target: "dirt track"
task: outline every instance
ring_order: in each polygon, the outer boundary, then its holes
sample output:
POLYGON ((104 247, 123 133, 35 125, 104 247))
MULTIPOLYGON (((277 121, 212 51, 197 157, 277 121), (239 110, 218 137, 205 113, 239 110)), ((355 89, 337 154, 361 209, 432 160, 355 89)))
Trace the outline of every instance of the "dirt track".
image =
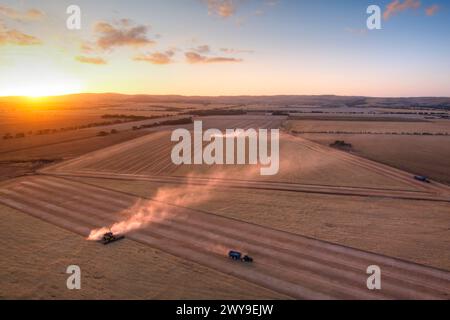
MULTIPOLYGON (((450 273, 340 246, 218 216, 212 214, 179 207, 169 206, 163 203, 150 201, 146 205, 151 205, 164 214, 164 219, 157 219, 145 227, 128 235, 129 238, 243 279, 295 298, 326 299, 340 298, 347 299, 366 299, 371 298, 390 299, 399 298, 414 299, 439 298, 448 299, 450 294, 450 273), (366 290, 366 268, 374 263, 382 268, 382 291, 377 293, 366 290), (225 257, 229 248, 234 248, 250 253, 255 259, 254 265, 245 265, 230 261, 225 257)), ((1 199, 2 203, 77 233, 85 237, 95 228, 108 226, 130 214, 127 210, 141 199, 128 195, 64 179, 45 176, 36 176, 17 180, 0 188, 1 199)))

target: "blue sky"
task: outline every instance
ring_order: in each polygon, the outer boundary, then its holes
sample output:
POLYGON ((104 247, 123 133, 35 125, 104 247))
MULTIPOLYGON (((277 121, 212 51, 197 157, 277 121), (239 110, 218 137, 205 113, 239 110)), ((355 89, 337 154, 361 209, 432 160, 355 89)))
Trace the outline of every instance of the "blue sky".
MULTIPOLYGON (((40 45, 15 45, 13 39, 1 41, 2 37, 0 32, 0 73, 0 86, 11 80, 10 74, 15 73, 13 64, 22 64, 15 56, 24 56, 29 61, 43 59, 47 56, 56 57, 46 63, 61 78, 63 74, 79 83, 79 90, 93 92, 116 91, 131 93, 207 95, 272 94, 326 94, 388 96, 450 96, 450 2, 439 0, 420 0, 374 1, 355 0, 329 1, 273 0, 183 0, 76 1, 82 11, 82 30, 69 32, 65 27, 66 9, 74 1, 10 1, 0 0, 0 21, 4 30, 16 30, 39 39, 40 45), (118 33, 140 26, 146 27, 143 37, 150 40, 148 45, 122 44, 115 43, 99 49, 98 42, 102 35, 95 29, 98 22, 105 22, 118 33), (390 3, 394 13, 382 21, 382 30, 369 31, 366 27, 366 8, 372 4, 379 5, 385 14, 390 3), (2 15, 2 8, 8 8, 24 14, 32 8, 42 11, 44 16, 34 20, 15 18, 11 13, 2 15), (82 43, 88 43, 93 48, 88 52, 79 50, 82 43), (129 19, 131 25, 120 25, 120 19, 129 19), (10 61, 8 66, 1 61, 10 61)), ((20 85, 10 85, 3 95, 20 90, 20 85)))

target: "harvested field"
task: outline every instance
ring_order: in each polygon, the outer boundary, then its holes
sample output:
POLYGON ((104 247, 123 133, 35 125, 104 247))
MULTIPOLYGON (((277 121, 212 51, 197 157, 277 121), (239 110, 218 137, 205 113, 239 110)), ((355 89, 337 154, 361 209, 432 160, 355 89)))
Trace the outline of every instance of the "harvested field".
POLYGON ((391 135, 387 136, 379 135, 338 135, 306 134, 301 137, 327 146, 337 140, 344 140, 353 146, 352 153, 403 170, 416 174, 427 176, 443 183, 450 184, 450 174, 448 162, 450 158, 450 137, 432 136, 395 136, 391 135))
POLYGON ((11 179, 16 177, 28 175, 37 173, 36 171, 52 163, 60 161, 62 159, 37 159, 33 160, 8 161, 0 161, 0 181, 11 179))
POLYGON ((135 213, 131 208, 143 210, 152 214, 147 226, 129 233, 127 237, 192 261, 200 262, 204 265, 267 288, 293 298, 330 299, 373 298, 382 299, 405 298, 438 298, 449 299, 450 273, 320 241, 211 214, 178 206, 170 206, 165 203, 136 198, 132 196, 82 184, 68 180, 49 177, 35 177, 15 181, 4 185, 0 190, 2 203, 10 207, 20 210, 86 237, 93 229, 114 224, 116 221, 133 217, 135 213), (367 292, 365 271, 368 265, 377 264, 384 270, 383 292, 367 292), (252 267, 225 260, 227 248, 238 248, 252 254, 257 262, 252 267))
POLYGON ((38 159, 46 156, 50 158, 54 158, 58 157, 67 159, 76 157, 95 150, 126 141, 143 135, 146 133, 134 132, 129 131, 103 137, 96 136, 90 136, 83 138, 78 138, 41 145, 29 146, 12 151, 5 152, 0 154, 0 159, 7 161, 10 160, 21 160, 38 159))
POLYGON ((285 296, 208 268, 196 263, 179 258, 135 241, 125 240, 106 250, 96 243, 86 241, 83 237, 75 235, 70 231, 55 226, 14 209, 0 205, 0 240, 2 244, 0 251, 2 257, 0 267, 0 299, 181 299, 210 299, 213 292, 216 299, 287 299, 285 296), (67 290, 66 285, 67 276, 66 267, 73 264, 80 265, 82 274, 82 290, 67 290))
MULTIPOLYGON (((102 108, 95 107, 91 109, 61 110, 56 109, 52 110, 29 109, 23 110, 6 111, 0 112, 1 117, 0 124, 0 138, 6 133, 14 134, 20 132, 36 134, 39 130, 59 130, 62 128, 74 128, 81 127, 85 125, 91 125, 110 122, 118 119, 108 119, 103 118, 104 115, 113 114, 118 114, 139 116, 152 117, 172 115, 174 113, 170 113, 147 111, 135 111, 126 109, 102 108)), ((127 120, 120 118, 118 120, 127 120)), ((101 127, 97 125, 94 127, 101 127)))
POLYGON ((105 119, 103 115, 126 115, 146 117, 159 117, 174 116, 198 110, 206 111, 215 110, 225 110, 235 108, 236 104, 213 103, 155 102, 142 102, 137 99, 133 101, 124 101, 118 97, 112 97, 101 99, 94 97, 79 97, 75 95, 70 97, 51 97, 34 99, 7 97, 0 97, 0 138, 7 133, 14 135, 18 133, 35 133, 41 130, 59 130, 63 128, 69 128, 117 120, 125 118, 105 119))
POLYGON ((407 133, 411 134, 418 133, 445 134, 446 133, 450 134, 450 121, 446 120, 438 120, 427 122, 401 122, 394 119, 391 121, 362 121, 359 117, 354 121, 331 121, 309 120, 305 120, 287 121, 285 125, 287 130, 312 133, 342 132, 357 133, 363 132, 370 133, 389 133, 402 134, 407 133))
POLYGON ((450 258, 446 253, 450 243, 450 230, 446 227, 449 221, 450 208, 447 202, 401 200, 397 199, 334 195, 328 195, 313 193, 250 189, 231 189, 225 190, 219 185, 200 186, 191 184, 184 186, 144 181, 120 180, 78 177, 73 177, 76 181, 114 190, 141 197, 158 199, 160 190, 176 190, 177 197, 160 200, 176 205, 178 200, 208 194, 208 201, 190 202, 189 207, 231 218, 300 235, 331 242, 438 268, 450 270, 450 258))
POLYGON ((404 123, 420 123, 425 121, 416 117, 406 118, 401 118, 397 116, 383 117, 372 115, 374 116, 365 116, 360 114, 356 114, 351 116, 345 114, 341 115, 319 115, 313 116, 309 115, 305 116, 291 116, 290 119, 292 121, 329 121, 336 122, 334 121, 343 122, 354 122, 352 121, 361 122, 374 122, 381 123, 385 122, 404 123))
MULTIPOLYGON (((400 197, 415 199, 428 199, 432 198, 448 200, 448 189, 440 184, 426 185, 413 180, 411 174, 403 172, 307 141, 287 135, 282 135, 280 153, 280 172, 275 176, 261 177, 254 167, 238 166, 225 166, 189 165, 178 167, 171 162, 170 154, 174 143, 170 142, 170 132, 161 131, 84 156, 49 168, 43 171, 51 174, 94 176, 130 179, 143 179, 170 182, 176 178, 189 177, 190 181, 204 178, 239 186, 276 189, 329 193, 400 197), (160 176, 173 178, 161 180, 160 176), (439 197, 442 192, 444 197, 439 197)), ((235 123, 236 127, 258 126, 250 120, 242 120, 242 123, 235 123)))
POLYGON ((177 119, 177 117, 171 118, 162 118, 116 124, 98 127, 89 128, 65 132, 60 132, 52 134, 34 135, 26 136, 25 138, 5 139, 0 140, 0 154, 5 154, 23 150, 58 144, 61 143, 70 142, 95 137, 101 131, 109 132, 114 129, 120 132, 127 131, 131 131, 134 126, 149 125, 170 119, 177 119))
MULTIPOLYGON (((77 151, 67 157, 72 159, 38 170, 39 175, 20 178, 0 183, 0 203, 52 224, 81 236, 95 238, 110 228, 116 233, 126 233, 127 240, 111 248, 132 247, 130 255, 150 246, 152 252, 130 258, 134 262, 152 260, 157 252, 164 251, 164 256, 177 258, 164 260, 152 267, 148 274, 156 273, 163 267, 172 264, 178 269, 178 261, 189 270, 181 269, 183 275, 200 270, 221 274, 220 281, 209 283, 206 288, 200 289, 206 278, 200 278, 198 286, 193 286, 193 299, 223 286, 223 295, 228 298, 229 286, 238 278, 243 289, 248 283, 248 289, 237 292, 235 297, 337 299, 449 299, 450 261, 446 257, 448 245, 448 226, 450 188, 434 181, 428 184, 415 181, 410 173, 324 146, 306 139, 285 134, 281 135, 280 173, 272 177, 261 177, 254 167, 240 166, 175 166, 169 157, 174 143, 170 142, 171 127, 145 129, 133 132, 146 135, 85 154, 86 146, 74 144, 66 149, 77 151), (374 263, 383 269, 383 291, 369 292, 366 287, 366 268, 374 263), (255 257, 254 265, 245 265, 227 260, 229 249, 236 249, 255 257)), ((260 116, 203 117, 204 128, 279 128, 286 117, 260 116)), ((124 295, 111 295, 119 299, 135 292, 137 298, 148 297, 141 287, 124 285, 124 295)), ((166 297, 165 285, 173 283, 163 277, 158 288, 148 293, 151 297, 166 297)), ((81 246, 87 257, 99 255, 96 242, 86 242, 81 246)), ((185 292, 190 285, 184 283, 180 291, 170 292, 170 298, 190 298, 185 292)), ((85 296, 106 294, 91 287, 85 296)), ((59 298, 58 288, 47 291, 59 298)), ((32 156, 32 148, 20 151, 32 156)), ((54 146, 44 146, 50 155, 54 146)), ((92 148, 100 148, 99 143, 91 143, 92 148)), ((89 273, 96 268, 88 263, 89 273)), ((110 258, 106 256, 101 263, 107 263, 110 258)), ((175 271, 168 276, 181 275, 175 271)), ((49 263, 42 259, 41 264, 49 263)))
MULTIPOLYGON (((132 126, 138 126, 154 124, 161 121, 165 121, 169 119, 176 119, 180 117, 174 117, 170 118, 163 118, 111 125, 107 126, 91 128, 66 132, 61 132, 54 134, 37 135, 25 136, 27 138, 0 140, 0 162, 2 165, 0 169, 0 180, 16 177, 24 174, 31 173, 42 166, 38 165, 42 159, 56 162, 64 159, 65 160, 81 156, 87 153, 139 137, 147 134, 153 129, 137 130, 132 130, 132 126), (110 133, 112 129, 117 131, 113 134, 108 134, 105 136, 97 136, 100 131, 110 133)), ((174 126, 164 126, 168 129, 174 126)))
MULTIPOLYGON (((106 150, 86 156, 63 165, 63 170, 95 170, 99 172, 122 173, 149 175, 156 175, 161 174, 168 175, 172 173, 182 175, 182 173, 174 172, 178 169, 172 162, 171 157, 171 151, 174 145, 170 140, 171 131, 167 130, 158 130, 160 131, 138 139, 118 145, 106 150)), ((226 128, 276 128, 280 126, 282 118, 261 117, 257 118, 233 117, 229 119, 221 117, 207 117, 204 120, 204 128, 217 128, 223 130, 226 128)), ((206 166, 202 168, 199 168, 199 172, 210 169, 206 166)), ((191 168, 186 168, 190 172, 191 168)), ((220 169, 224 169, 221 165, 220 169)))

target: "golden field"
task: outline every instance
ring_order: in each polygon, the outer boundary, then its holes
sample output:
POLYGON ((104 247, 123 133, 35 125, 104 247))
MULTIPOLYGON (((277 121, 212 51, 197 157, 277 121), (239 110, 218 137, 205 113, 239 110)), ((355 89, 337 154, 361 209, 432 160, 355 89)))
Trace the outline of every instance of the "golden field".
MULTIPOLYGON (((447 136, 448 120, 426 119, 427 115, 411 111, 411 118, 405 119, 404 110, 384 121, 386 109, 370 108, 357 115, 354 110, 361 107, 328 108, 318 105, 289 105, 290 109, 303 110, 304 119, 273 111, 287 109, 271 101, 248 103, 247 98, 208 101, 200 98, 182 102, 173 97, 167 101, 139 101, 144 98, 109 97, 88 97, 83 103, 96 103, 96 107, 74 112, 73 106, 61 97, 52 103, 67 103, 71 108, 60 110, 46 120, 64 125, 94 121, 104 113, 130 114, 138 116, 170 111, 163 119, 177 119, 188 116, 203 122, 205 128, 255 128, 280 129, 280 171, 276 176, 259 176, 259 167, 241 166, 174 165, 170 159, 172 130, 180 127, 192 130, 192 124, 143 127, 137 130, 132 127, 155 123, 158 119, 131 121, 49 134, 2 140, 0 146, 0 207, 2 256, 9 257, 2 262, 1 298, 54 299, 287 299, 449 299, 450 261, 447 254, 450 239, 448 230, 450 193, 445 167, 449 145, 447 136), (385 271, 383 293, 369 293, 365 286, 365 269, 372 264, 380 265, 385 271), (65 266, 78 263, 83 271, 83 290, 74 293, 65 288, 65 266), (125 240, 106 247, 90 240, 109 229, 127 235, 125 240), (254 265, 235 264, 226 257, 229 249, 238 249, 255 257, 254 265), (353 144, 349 150, 339 150, 330 146, 337 139, 353 144), (430 184, 413 180, 414 173, 433 177, 430 184), (336 108, 346 120, 336 121, 336 108), (315 110, 330 112, 318 119, 315 110), (433 133, 437 135, 413 135, 416 131, 433 133), (114 129, 115 133, 98 136, 100 130, 107 132, 114 129)), ((2 118, 15 128, 13 118, 2 118)), ((51 126, 36 122, 36 126, 51 126)))

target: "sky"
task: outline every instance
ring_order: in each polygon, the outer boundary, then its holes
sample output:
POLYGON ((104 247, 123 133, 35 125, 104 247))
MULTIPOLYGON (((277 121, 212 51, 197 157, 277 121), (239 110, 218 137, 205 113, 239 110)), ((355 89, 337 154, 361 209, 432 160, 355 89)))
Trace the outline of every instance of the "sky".
POLYGON ((397 96, 450 96, 450 2, 442 0, 334 0, 130 0, 124 1, 57 0, 0 0, 0 96, 40 96, 87 92, 113 92, 129 94, 169 94, 213 96, 222 95, 307 95, 330 94, 388 97, 397 96), (378 5, 381 9, 381 30, 369 30, 365 24, 369 15, 365 12, 369 5, 378 5), (74 3, 81 9, 81 29, 72 30, 67 28, 67 8, 74 3))

